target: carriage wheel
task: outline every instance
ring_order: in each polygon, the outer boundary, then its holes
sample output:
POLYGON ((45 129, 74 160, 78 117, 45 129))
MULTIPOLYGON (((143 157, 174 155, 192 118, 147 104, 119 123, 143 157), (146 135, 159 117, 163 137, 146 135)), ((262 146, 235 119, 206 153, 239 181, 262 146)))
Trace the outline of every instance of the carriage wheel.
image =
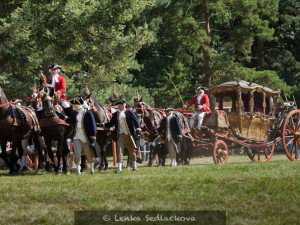
POLYGON ((287 117, 284 124, 283 128, 282 137, 283 144, 287 157, 292 161, 300 161, 300 110, 295 110, 291 112, 290 112, 287 117))
POLYGON ((225 164, 227 162, 228 156, 228 150, 227 145, 224 141, 220 140, 217 140, 214 145, 213 154, 213 159, 216 164, 225 164))
POLYGON ((270 145, 272 146, 259 146, 259 145, 252 148, 248 148, 246 151, 250 159, 254 162, 265 162, 269 161, 272 157, 274 152, 275 144, 270 145))

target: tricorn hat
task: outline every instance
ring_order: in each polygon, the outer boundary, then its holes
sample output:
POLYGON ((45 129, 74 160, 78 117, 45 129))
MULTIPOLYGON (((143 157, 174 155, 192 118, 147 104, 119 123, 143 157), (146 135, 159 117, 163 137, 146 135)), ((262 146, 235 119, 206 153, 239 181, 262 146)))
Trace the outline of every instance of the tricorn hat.
POLYGON ((166 108, 165 111, 167 112, 175 110, 172 108, 166 108))
POLYGON ((127 102, 123 99, 119 99, 115 101, 115 106, 117 106, 117 105, 126 103, 127 102))
POLYGON ((83 101, 82 97, 76 97, 74 98, 69 101, 71 104, 78 105, 83 105, 84 103, 84 99, 83 101))
POLYGON ((198 90, 204 90, 202 91, 206 90, 203 88, 205 87, 199 86, 195 89, 198 90))
POLYGON ((50 65, 49 64, 49 69, 54 70, 61 69, 61 66, 57 65, 59 64, 53 63, 50 65))

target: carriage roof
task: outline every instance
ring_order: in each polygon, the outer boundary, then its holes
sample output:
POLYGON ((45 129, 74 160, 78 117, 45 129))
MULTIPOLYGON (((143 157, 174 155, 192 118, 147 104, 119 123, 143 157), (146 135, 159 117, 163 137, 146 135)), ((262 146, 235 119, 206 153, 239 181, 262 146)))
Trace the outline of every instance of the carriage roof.
POLYGON ((275 91, 269 88, 255 83, 244 81, 229 81, 231 82, 226 82, 218 85, 210 89, 209 92, 210 94, 215 95, 222 93, 233 91, 235 91, 240 88, 242 92, 243 91, 251 91, 255 90, 266 93, 266 94, 271 95, 277 95, 281 92, 279 91, 275 91))

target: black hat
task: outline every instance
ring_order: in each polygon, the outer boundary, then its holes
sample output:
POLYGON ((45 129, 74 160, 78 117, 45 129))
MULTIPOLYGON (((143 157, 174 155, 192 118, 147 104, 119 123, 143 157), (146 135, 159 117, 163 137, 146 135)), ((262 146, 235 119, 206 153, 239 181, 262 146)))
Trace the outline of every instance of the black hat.
POLYGON ((126 103, 124 99, 119 99, 115 101, 115 106, 117 106, 117 105, 126 103))
POLYGON ((166 112, 173 111, 173 108, 166 108, 165 110, 166 112))
POLYGON ((59 64, 54 63, 50 65, 49 64, 49 69, 53 70, 60 69, 61 69, 61 66, 57 65, 59 64))
POLYGON ((84 103, 83 99, 81 98, 83 97, 76 97, 74 98, 69 101, 71 104, 78 105, 83 105, 84 103))
POLYGON ((195 89, 198 90, 203 90, 204 92, 204 87, 200 86, 199 86, 195 89))

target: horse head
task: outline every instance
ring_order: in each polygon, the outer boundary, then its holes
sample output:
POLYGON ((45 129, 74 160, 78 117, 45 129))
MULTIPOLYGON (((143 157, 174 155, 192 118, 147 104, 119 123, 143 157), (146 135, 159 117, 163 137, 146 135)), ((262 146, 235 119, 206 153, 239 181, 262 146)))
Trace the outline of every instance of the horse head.
POLYGON ((134 106, 133 111, 134 111, 137 118, 141 125, 141 127, 143 130, 148 132, 150 136, 149 137, 150 139, 154 139, 157 135, 157 127, 159 126, 161 119, 160 113, 151 108, 151 106, 150 106, 144 102, 143 102, 142 98, 136 99, 135 97, 134 102, 134 106))
POLYGON ((47 117, 53 117, 55 114, 55 110, 53 104, 53 99, 43 90, 39 92, 38 97, 41 98, 42 102, 42 103, 44 114, 47 117))

